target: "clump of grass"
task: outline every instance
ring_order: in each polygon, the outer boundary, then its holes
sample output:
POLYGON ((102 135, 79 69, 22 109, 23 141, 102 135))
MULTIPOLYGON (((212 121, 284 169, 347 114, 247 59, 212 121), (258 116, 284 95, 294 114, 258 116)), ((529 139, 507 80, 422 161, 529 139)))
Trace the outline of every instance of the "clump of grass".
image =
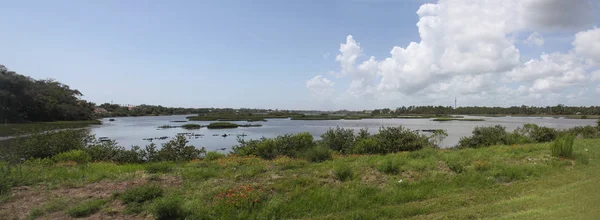
POLYGON ((387 174, 396 174, 398 173, 400 169, 400 165, 395 160, 391 159, 387 159, 382 162, 382 163, 378 165, 377 169, 381 172, 387 174))
POLYGON ((183 203, 181 198, 176 196, 171 196, 165 197, 155 200, 152 206, 151 210, 153 215, 156 219, 164 220, 163 219, 167 220, 178 219, 184 219, 190 214, 187 210, 183 208, 183 203))
POLYGON ((353 173, 352 168, 345 164, 340 164, 334 168, 334 174, 336 178, 337 179, 343 182, 344 181, 350 180, 353 176, 353 173))
POLYGON ((55 212, 64 210, 68 205, 66 200, 59 198, 53 198, 55 199, 51 199, 43 204, 42 206, 34 208, 30 211, 26 219, 37 219, 42 216, 48 213, 53 213, 55 212))
POLYGON ((127 204, 132 203, 142 203, 148 201, 150 201, 163 195, 163 190, 161 187, 154 185, 141 185, 143 186, 138 186, 133 188, 127 189, 120 197, 120 198, 123 202, 127 204))
POLYGON ((238 124, 227 122, 215 122, 210 124, 206 127, 209 129, 221 129, 234 128, 238 128, 239 126, 238 124))
POLYGON ((102 199, 96 199, 98 200, 93 200, 85 201, 74 206, 67 210, 66 213, 70 216, 76 218, 86 217, 100 210, 103 205, 107 203, 107 201, 102 199))
POLYGON ((182 128, 187 129, 199 129, 203 126, 196 124, 185 124, 181 126, 182 128))
POLYGON ((332 153, 330 149, 323 147, 312 147, 304 151, 303 156, 306 160, 313 162, 320 162, 333 159, 332 158, 332 153))
POLYGON ((189 181, 201 181, 209 179, 216 176, 218 174, 216 170, 212 168, 194 168, 196 169, 191 169, 182 171, 182 176, 184 180, 189 181))
POLYGON ((69 151, 57 154, 52 157, 56 162, 66 162, 71 161, 75 162, 79 164, 83 164, 87 163, 91 161, 91 157, 89 154, 82 150, 71 150, 69 151))
POLYGON ((151 163, 147 165, 146 164, 145 170, 146 172, 151 174, 160 173, 168 173, 172 171, 173 169, 171 164, 163 162, 159 162, 161 163, 151 163))
POLYGON ((575 137, 575 136, 571 135, 567 135, 562 137, 561 137, 552 142, 551 147, 551 155, 555 157, 570 158, 572 158, 573 154, 573 145, 575 137))
POLYGON ((220 153, 215 151, 211 151, 207 152, 205 157, 203 158, 209 161, 211 161, 219 159, 225 157, 225 154, 220 153))

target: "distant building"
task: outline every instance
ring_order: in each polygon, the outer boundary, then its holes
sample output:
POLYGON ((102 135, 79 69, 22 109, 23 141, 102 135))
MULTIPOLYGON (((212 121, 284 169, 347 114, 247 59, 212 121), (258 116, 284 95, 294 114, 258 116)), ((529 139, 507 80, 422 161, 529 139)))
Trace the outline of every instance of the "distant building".
POLYGON ((95 107, 93 111, 95 113, 106 113, 107 111, 106 109, 99 107, 95 107))

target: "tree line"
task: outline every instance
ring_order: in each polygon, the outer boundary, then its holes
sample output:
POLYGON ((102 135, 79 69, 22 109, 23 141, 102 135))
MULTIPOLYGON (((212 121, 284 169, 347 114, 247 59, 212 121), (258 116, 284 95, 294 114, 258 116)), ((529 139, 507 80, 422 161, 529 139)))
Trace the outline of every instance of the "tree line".
POLYGON ((409 114, 436 114, 440 115, 457 114, 488 115, 573 115, 577 114, 586 115, 600 115, 600 106, 567 106, 560 104, 559 105, 542 107, 521 105, 523 106, 499 107, 469 106, 454 108, 450 106, 405 106, 399 107, 394 110, 388 108, 380 109, 376 109, 371 112, 375 115, 384 114, 402 115, 409 114))
POLYGON ((88 120, 93 118, 92 112, 94 104, 80 98, 83 95, 77 89, 72 89, 68 86, 52 79, 38 80, 10 71, 4 66, 0 64, 0 121, 13 123, 17 122, 40 121, 61 121, 88 120))

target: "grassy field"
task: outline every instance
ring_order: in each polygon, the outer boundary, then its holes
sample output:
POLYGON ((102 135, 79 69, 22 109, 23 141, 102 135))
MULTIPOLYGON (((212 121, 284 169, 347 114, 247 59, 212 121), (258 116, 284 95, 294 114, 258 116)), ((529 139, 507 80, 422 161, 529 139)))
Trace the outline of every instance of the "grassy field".
POLYGON ((0 137, 4 136, 8 136, 24 134, 35 132, 47 131, 49 130, 71 128, 80 128, 95 124, 101 124, 101 122, 97 120, 91 120, 89 121, 67 121, 47 122, 25 123, 12 124, 0 125, 0 137))
POLYGON ((336 156, 331 160, 319 163, 311 163, 304 160, 282 157, 272 160, 265 160, 253 157, 217 156, 186 163, 159 163, 120 165, 109 163, 76 164, 72 163, 47 163, 42 160, 30 161, 12 168, 10 176, 19 181, 11 193, 0 198, 0 219, 47 218, 51 219, 75 217, 139 219, 185 217, 189 219, 379 219, 465 219, 480 218, 503 219, 592 219, 600 215, 600 188, 596 186, 600 178, 600 139, 582 139, 575 142, 573 159, 560 159, 550 156, 550 143, 451 150, 423 149, 418 151, 384 155, 360 155, 336 156))

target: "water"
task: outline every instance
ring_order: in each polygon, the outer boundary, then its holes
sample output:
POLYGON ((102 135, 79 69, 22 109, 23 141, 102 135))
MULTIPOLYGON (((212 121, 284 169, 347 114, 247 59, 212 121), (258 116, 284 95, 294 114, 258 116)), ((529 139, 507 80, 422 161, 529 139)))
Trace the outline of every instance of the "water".
MULTIPOLYGON (((480 117, 464 116, 468 118, 482 118, 486 121, 458 121, 436 122, 429 119, 375 119, 307 121, 283 119, 270 119, 266 122, 251 122, 261 124, 263 127, 257 127, 230 129, 209 129, 205 128, 193 130, 188 130, 180 128, 158 129, 160 125, 181 125, 186 123, 169 122, 179 120, 186 120, 185 115, 171 116, 121 117, 112 122, 107 119, 103 119, 103 125, 93 125, 90 132, 98 137, 106 137, 116 140, 120 145, 128 148, 133 145, 144 146, 153 142, 142 139, 166 136, 170 137, 165 140, 152 140, 158 145, 166 142, 178 133, 191 132, 205 135, 201 137, 189 139, 191 145, 198 147, 204 147, 208 150, 217 150, 223 148, 227 151, 237 144, 236 135, 245 134, 244 140, 257 139, 263 137, 273 137, 285 134, 293 134, 301 132, 309 132, 317 139, 330 128, 340 127, 353 129, 368 128, 371 133, 375 133, 380 126, 403 126, 414 130, 431 129, 445 129, 449 136, 441 143, 442 147, 451 147, 456 145, 461 137, 470 136, 473 129, 477 126, 490 126, 499 124, 505 126, 509 132, 524 124, 529 123, 560 129, 589 125, 595 125, 596 119, 569 119, 546 117, 480 117), (232 136, 222 137, 224 133, 232 136)), ((195 124, 208 125, 210 121, 191 121, 195 124)))

